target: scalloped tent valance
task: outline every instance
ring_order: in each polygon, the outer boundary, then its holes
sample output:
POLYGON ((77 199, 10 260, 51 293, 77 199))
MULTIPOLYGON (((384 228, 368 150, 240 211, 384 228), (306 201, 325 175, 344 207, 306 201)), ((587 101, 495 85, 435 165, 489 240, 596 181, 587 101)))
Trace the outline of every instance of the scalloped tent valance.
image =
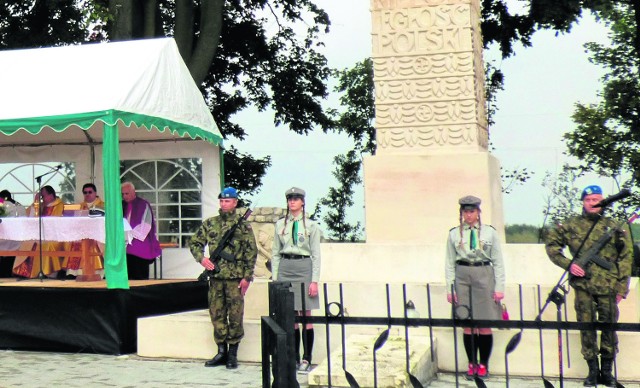
POLYGON ((181 141, 182 146, 188 147, 186 140, 204 140, 219 149, 222 145, 222 137, 208 107, 182 59, 173 38, 143 40, 36 49, 0 51, 0 147, 24 147, 48 145, 101 145, 104 183, 104 198, 107 204, 105 268, 108 288, 128 288, 125 252, 122 244, 109 244, 110 241, 124 241, 119 174, 119 143, 181 141))

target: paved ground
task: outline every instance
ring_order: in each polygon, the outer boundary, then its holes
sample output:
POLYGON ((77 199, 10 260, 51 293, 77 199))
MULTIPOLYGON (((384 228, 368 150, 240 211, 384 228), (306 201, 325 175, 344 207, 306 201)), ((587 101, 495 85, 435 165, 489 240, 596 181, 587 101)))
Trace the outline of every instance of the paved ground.
MULTIPOLYGON (((183 388, 220 387, 261 387, 261 365, 242 363, 237 370, 230 371, 223 368, 204 368, 202 360, 158 360, 142 358, 135 356, 114 356, 90 354, 72 354, 14 351, 0 351, 0 388, 76 387, 81 388, 106 387, 137 388, 141 387, 160 388, 179 387, 183 388)), ((511 378, 508 387, 521 388, 545 387, 541 378, 519 379, 511 378)), ((437 388, 448 388, 456 386, 454 374, 439 374, 437 379, 428 387, 437 388)), ((490 378, 486 383, 487 387, 507 387, 505 378, 490 378)), ((582 387, 582 381, 564 380, 564 387, 569 388, 582 387)), ((461 378, 458 382, 460 387, 467 388, 477 387, 474 383, 461 378)), ((307 387, 306 375, 298 375, 301 387, 307 387)), ((625 387, 640 388, 640 383, 624 383, 625 387)), ((560 387, 559 381, 549 380, 556 387, 560 387)))

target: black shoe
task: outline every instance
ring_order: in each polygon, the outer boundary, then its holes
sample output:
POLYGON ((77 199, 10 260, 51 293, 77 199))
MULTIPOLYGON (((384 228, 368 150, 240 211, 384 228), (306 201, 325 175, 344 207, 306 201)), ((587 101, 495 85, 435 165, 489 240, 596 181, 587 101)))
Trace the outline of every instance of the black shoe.
POLYGON ((598 359, 596 358, 591 360, 587 360, 589 371, 588 375, 584 381, 583 384, 584 387, 594 387, 596 386, 599 375, 599 370, 598 359))
POLYGON ((227 349, 227 345, 228 344, 224 343, 222 344, 218 344, 218 354, 215 355, 212 359, 205 362, 205 367, 214 367, 223 365, 227 364, 228 356, 227 349))
POLYGON ((229 347, 228 356, 226 364, 226 368, 229 369, 235 369, 238 367, 237 354, 239 344, 230 344, 229 347))
POLYGON ((606 359, 602 358, 601 361, 600 375, 598 383, 606 387, 616 387, 616 381, 612 373, 613 359, 606 359))

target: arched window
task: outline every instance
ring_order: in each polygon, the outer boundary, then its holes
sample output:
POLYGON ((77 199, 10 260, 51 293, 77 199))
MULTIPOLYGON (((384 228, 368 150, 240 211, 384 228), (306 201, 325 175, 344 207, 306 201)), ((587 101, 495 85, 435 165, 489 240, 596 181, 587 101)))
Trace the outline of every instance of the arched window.
POLYGON ((75 163, 53 162, 37 163, 27 164, 7 163, 2 165, 4 171, 6 171, 0 178, 0 190, 5 189, 11 192, 13 199, 28 207, 33 201, 34 195, 38 189, 38 183, 36 178, 40 176, 40 187, 50 185, 56 190, 56 194, 66 203, 73 203, 76 184, 75 179, 75 163), (58 170, 57 165, 63 166, 58 170))
POLYGON ((202 221, 202 198, 201 194, 202 182, 202 161, 198 158, 179 158, 181 159, 151 160, 129 160, 121 161, 121 182, 130 181, 136 188, 136 194, 150 202, 153 208, 158 228, 158 237, 161 242, 174 242, 179 243, 181 247, 186 247, 189 238, 202 221))

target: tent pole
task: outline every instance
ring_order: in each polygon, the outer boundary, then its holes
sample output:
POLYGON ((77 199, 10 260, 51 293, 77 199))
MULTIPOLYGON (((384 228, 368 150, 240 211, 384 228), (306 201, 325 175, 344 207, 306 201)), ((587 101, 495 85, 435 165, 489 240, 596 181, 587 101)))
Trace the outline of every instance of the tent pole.
POLYGON ((224 150, 222 146, 221 145, 218 147, 219 151, 219 161, 220 181, 220 192, 225 186, 225 180, 224 159, 224 150))
POLYGON ((124 234, 122 200, 120 188, 120 166, 119 143, 118 122, 113 111, 109 111, 109 117, 103 127, 103 184, 105 196, 105 229, 106 233, 104 263, 107 288, 112 289, 116 288, 128 290, 129 286, 126 261, 125 238, 124 234))

